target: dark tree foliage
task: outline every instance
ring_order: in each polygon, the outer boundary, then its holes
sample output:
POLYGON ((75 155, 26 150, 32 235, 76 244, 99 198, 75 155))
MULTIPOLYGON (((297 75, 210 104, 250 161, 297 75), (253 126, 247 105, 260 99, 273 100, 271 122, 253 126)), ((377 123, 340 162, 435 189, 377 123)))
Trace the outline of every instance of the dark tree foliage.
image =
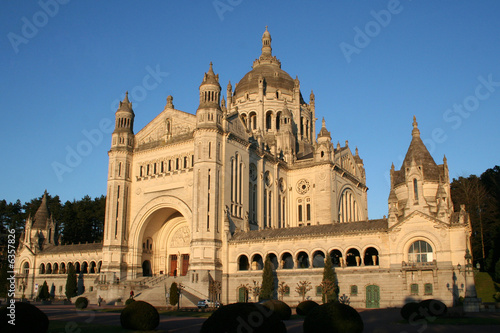
POLYGON ((77 296, 77 280, 75 268, 73 265, 69 265, 66 284, 65 291, 66 296, 68 300, 73 297, 77 296))
POLYGON ((176 305, 179 301, 179 296, 177 283, 173 282, 171 285, 170 290, 169 301, 170 305, 176 305))
POLYGON ((272 265, 270 258, 267 255, 264 265, 262 277, 262 282, 260 290, 260 295, 259 295, 261 300, 268 300, 273 298, 274 288, 274 277, 272 265))
POLYGON ((47 281, 44 281, 44 282, 39 292, 38 297, 39 299, 44 300, 48 300, 50 297, 47 281))
POLYGON ((453 179, 451 186, 451 193, 455 211, 460 211, 460 205, 464 204, 466 209, 469 214, 472 228, 472 235, 471 239, 472 247, 472 253, 475 263, 481 263, 481 268, 493 274, 495 264, 500 258, 500 167, 496 166, 487 170, 479 177, 475 175, 453 179))
POLYGON ((332 262, 329 256, 326 257, 325 264, 323 274, 323 278, 321 286, 322 288, 322 299, 323 303, 334 302, 338 302, 338 294, 339 290, 337 277, 335 271, 334 273, 332 262))

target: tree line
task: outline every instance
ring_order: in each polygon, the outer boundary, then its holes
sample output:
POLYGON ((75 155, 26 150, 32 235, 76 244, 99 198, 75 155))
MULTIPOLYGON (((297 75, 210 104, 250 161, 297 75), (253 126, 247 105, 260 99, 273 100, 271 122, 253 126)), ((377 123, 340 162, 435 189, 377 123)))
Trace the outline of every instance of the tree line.
POLYGON ((479 176, 475 175, 470 175, 467 177, 460 177, 451 181, 451 194, 455 212, 460 210, 460 205, 465 204, 466 210, 469 214, 472 230, 471 241, 472 253, 475 267, 479 263, 481 270, 489 272, 495 278, 495 267, 496 263, 500 268, 500 166, 496 166, 488 169, 479 176))

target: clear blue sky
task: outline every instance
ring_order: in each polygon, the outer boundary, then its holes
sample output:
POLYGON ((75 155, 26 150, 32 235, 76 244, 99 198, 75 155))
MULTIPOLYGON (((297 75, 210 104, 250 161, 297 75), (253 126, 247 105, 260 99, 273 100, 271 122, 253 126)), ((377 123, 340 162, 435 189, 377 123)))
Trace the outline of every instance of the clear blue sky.
POLYGON ((136 132, 162 111, 168 95, 173 95, 175 108, 194 114, 198 103, 198 87, 211 60, 224 88, 230 79, 234 86, 251 67, 252 61, 260 55, 261 37, 267 24, 271 33, 273 52, 282 62, 282 68, 292 76, 298 75, 305 98, 313 88, 316 98, 317 130, 324 116, 334 143, 349 140, 350 148, 358 147, 367 172, 369 218, 379 218, 386 214, 389 191, 388 172, 393 161, 398 170, 411 139, 412 117, 416 115, 422 135, 437 164, 447 155, 451 178, 481 173, 499 163, 500 85, 500 2, 496 1, 253 1, 247 0, 195 1, 68 1, 55 7, 56 0, 34 1, 1 1, 0 6, 0 92, 2 159, 0 166, 0 199, 27 201, 42 194, 46 188, 51 195, 59 195, 63 201, 105 194, 108 164, 107 157, 111 136, 99 127, 101 122, 113 121, 118 101, 129 91, 134 104, 136 132), (68 166, 66 160, 69 151, 78 149, 86 154, 68 166), (104 133, 102 140, 94 135, 94 143, 88 143, 84 131, 104 133), (67 166, 66 172, 58 178, 53 163, 67 166), (144 80, 150 71, 160 72, 155 79, 144 80))

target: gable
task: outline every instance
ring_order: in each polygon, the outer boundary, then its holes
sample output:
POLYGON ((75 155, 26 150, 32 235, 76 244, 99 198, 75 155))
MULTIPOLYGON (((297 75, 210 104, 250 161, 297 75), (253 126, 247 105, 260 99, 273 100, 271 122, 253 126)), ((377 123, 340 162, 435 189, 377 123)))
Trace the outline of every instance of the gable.
POLYGON ((247 140, 249 135, 248 136, 247 130, 242 120, 237 112, 231 114, 227 117, 228 125, 228 131, 233 134, 244 140, 247 140))
POLYGON ((170 139, 189 136, 194 130, 196 126, 196 118, 194 115, 181 111, 173 109, 166 109, 162 112, 136 134, 136 146, 141 146, 149 143, 161 141, 165 142, 170 139))

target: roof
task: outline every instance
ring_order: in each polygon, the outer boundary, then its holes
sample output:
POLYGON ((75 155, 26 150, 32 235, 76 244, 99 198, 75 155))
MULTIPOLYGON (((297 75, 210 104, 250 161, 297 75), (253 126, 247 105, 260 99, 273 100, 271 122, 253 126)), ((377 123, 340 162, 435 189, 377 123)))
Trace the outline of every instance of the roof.
POLYGON ((244 232, 236 232, 231 239, 232 242, 237 241, 242 241, 278 239, 290 238, 306 236, 310 237, 313 236, 323 236, 361 233, 366 233, 380 231, 386 231, 388 228, 388 219, 378 219, 376 220, 372 220, 357 222, 327 224, 306 226, 289 228, 271 229, 255 230, 244 232))
POLYGON ((47 220, 50 216, 50 213, 47 202, 47 192, 45 191, 43 196, 42 201, 36 213, 35 212, 34 221, 32 227, 34 229, 45 229, 47 224, 46 225, 47 220))
POLYGON ((420 137, 420 133, 417 127, 416 119, 414 117, 412 136, 412 140, 400 170, 394 172, 394 186, 405 182, 405 178, 406 167, 409 167, 414 160, 417 165, 421 165, 423 169, 424 180, 439 181, 439 177, 442 173, 442 167, 437 165, 420 137))
POLYGON ((43 252, 45 254, 52 253, 50 254, 63 253, 79 252, 96 251, 102 251, 103 242, 98 243, 73 244, 63 245, 51 246, 44 249, 43 252))
POLYGON ((264 80, 267 92, 273 92, 276 90, 287 91, 288 93, 292 93, 295 85, 294 81, 290 75, 275 64, 262 64, 249 71, 237 84, 234 91, 234 97, 237 98, 242 97, 246 92, 251 93, 258 93, 259 79, 262 76, 264 80))

